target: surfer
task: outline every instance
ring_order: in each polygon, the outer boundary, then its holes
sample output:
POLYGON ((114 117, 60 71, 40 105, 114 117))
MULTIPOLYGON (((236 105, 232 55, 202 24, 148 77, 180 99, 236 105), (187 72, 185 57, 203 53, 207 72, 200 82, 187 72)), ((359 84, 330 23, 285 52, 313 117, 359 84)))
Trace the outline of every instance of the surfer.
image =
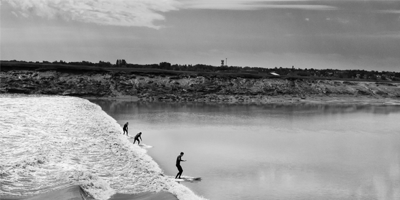
POLYGON ((125 135, 125 131, 127 136, 128 136, 128 126, 129 122, 126 122, 123 127, 123 135, 125 135))
POLYGON ((184 162, 187 160, 182 160, 182 157, 184 154, 182 151, 179 156, 177 158, 176 162, 176 166, 179 172, 178 173, 175 178, 175 179, 179 178, 180 180, 183 170, 180 164, 181 161, 184 162))
POLYGON ((142 132, 139 132, 139 133, 135 135, 134 140, 134 145, 136 141, 138 141, 138 145, 139 145, 141 140, 142 140, 141 136, 142 132))

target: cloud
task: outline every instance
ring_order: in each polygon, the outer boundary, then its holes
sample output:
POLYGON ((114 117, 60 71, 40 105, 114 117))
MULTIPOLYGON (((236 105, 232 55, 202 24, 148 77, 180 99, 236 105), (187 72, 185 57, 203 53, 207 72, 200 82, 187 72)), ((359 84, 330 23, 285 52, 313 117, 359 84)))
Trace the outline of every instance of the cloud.
POLYGON ((26 17, 37 16, 50 19, 61 18, 68 21, 71 20, 88 23, 92 23, 104 25, 129 26, 135 26, 155 28, 161 28, 153 23, 158 20, 163 20, 166 18, 160 13, 177 10, 180 4, 178 0, 96 0, 0 0, 0 5, 7 3, 13 9, 12 12, 19 16, 26 17))
POLYGON ((400 31, 380 31, 382 32, 363 33, 335 33, 321 34, 313 35, 313 37, 316 36, 326 37, 333 38, 358 39, 362 38, 371 39, 400 39, 400 31))
POLYGON ((372 38, 385 39, 400 39, 400 31, 388 31, 384 32, 381 32, 373 34, 370 34, 368 35, 366 34, 360 36, 364 37, 372 38))
POLYGON ((184 8, 191 9, 208 9, 231 10, 249 10, 272 9, 293 9, 314 10, 336 10, 337 8, 333 6, 325 5, 303 4, 309 2, 314 2, 316 1, 300 0, 187 0, 182 2, 184 8))
POLYGON ((400 10, 378 10, 377 12, 379 13, 388 14, 400 14, 400 10))
POLYGON ((62 19, 68 21, 74 21, 104 25, 149 27, 157 29, 162 26, 156 24, 157 21, 165 20, 164 13, 177 10, 186 9, 208 9, 231 10, 249 10, 272 9, 291 9, 314 10, 334 10, 338 7, 327 5, 323 5, 326 1, 292 0, 0 0, 0 6, 8 5, 7 8, 11 8, 10 13, 17 16, 28 18, 34 16, 50 19, 62 19), (322 5, 310 4, 310 2, 322 5))

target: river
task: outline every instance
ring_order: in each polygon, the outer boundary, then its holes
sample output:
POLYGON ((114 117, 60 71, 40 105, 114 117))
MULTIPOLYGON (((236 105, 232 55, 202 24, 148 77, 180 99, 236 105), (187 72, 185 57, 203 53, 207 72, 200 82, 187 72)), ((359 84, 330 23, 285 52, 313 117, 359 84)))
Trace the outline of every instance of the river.
POLYGON ((209 199, 228 200, 257 199, 314 200, 312 199, 349 200, 359 199, 400 200, 400 106, 338 105, 240 105, 181 103, 156 103, 90 100, 98 105, 121 125, 129 121, 129 133, 132 137, 138 132, 142 132, 143 143, 153 146, 147 153, 157 162, 165 173, 172 176, 176 174, 175 160, 180 152, 184 152, 183 175, 203 177, 201 182, 183 183, 197 194, 209 199))

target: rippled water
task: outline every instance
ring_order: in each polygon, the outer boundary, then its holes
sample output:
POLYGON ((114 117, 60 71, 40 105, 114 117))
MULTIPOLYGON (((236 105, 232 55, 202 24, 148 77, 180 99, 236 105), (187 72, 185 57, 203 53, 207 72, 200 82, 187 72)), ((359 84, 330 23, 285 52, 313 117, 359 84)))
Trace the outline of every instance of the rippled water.
POLYGON ((115 120, 102 111, 100 107, 84 99, 69 97, 19 96, 0 95, 0 145, 1 149, 0 164, 0 196, 29 195, 46 192, 70 184, 80 185, 97 199, 106 199, 116 192, 123 193, 133 193, 165 190, 173 193, 181 199, 200 199, 185 187, 162 175, 162 171, 152 158, 147 155, 145 150, 133 145, 126 137, 121 135, 122 130, 115 120))
POLYGON ((195 192, 210 199, 231 200, 253 199, 318 200, 322 199, 341 200, 400 200, 400 106, 340 105, 269 105, 265 106, 247 105, 220 105, 102 101, 93 101, 98 104, 121 124, 130 121, 130 135, 142 131, 143 142, 153 146, 148 152, 168 175, 174 175, 178 172, 174 165, 176 157, 181 151, 185 152, 184 159, 189 160, 182 164, 185 175, 200 176, 204 179, 196 183, 183 183, 195 192))

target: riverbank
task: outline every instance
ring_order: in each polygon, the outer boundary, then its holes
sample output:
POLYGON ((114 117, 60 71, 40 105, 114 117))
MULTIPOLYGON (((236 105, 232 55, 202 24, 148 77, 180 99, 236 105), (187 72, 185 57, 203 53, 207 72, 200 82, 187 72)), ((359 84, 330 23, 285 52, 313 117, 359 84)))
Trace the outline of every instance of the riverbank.
POLYGON ((99 98, 135 101, 195 102, 237 103, 242 104, 254 103, 258 104, 281 103, 347 103, 398 104, 400 100, 400 83, 394 82, 370 82, 354 81, 332 80, 275 78, 219 76, 213 75, 196 75, 184 74, 176 75, 153 73, 96 72, 96 71, 81 73, 64 72, 55 70, 46 71, 24 70, 0 72, 1 83, 0 93, 37 94, 75 96, 90 98, 99 98))
MULTIPOLYGON (((369 105, 400 105, 400 99, 394 98, 378 98, 362 97, 340 96, 322 96, 308 97, 306 98, 286 97, 269 97, 262 100, 258 99, 254 99, 249 101, 241 101, 243 102, 235 101, 201 101, 181 102, 184 103, 194 103, 217 104, 242 104, 244 105, 249 104, 253 105, 276 104, 283 104, 281 105, 290 104, 318 104, 322 105, 327 104, 331 105, 338 104, 346 104, 369 105)), ((89 96, 87 97, 81 97, 90 100, 108 100, 122 102, 137 102, 141 101, 152 102, 165 102, 165 101, 149 100, 143 100, 135 96, 109 97, 97 97, 89 96)), ((174 101, 166 101, 167 102, 176 102, 174 101)))

